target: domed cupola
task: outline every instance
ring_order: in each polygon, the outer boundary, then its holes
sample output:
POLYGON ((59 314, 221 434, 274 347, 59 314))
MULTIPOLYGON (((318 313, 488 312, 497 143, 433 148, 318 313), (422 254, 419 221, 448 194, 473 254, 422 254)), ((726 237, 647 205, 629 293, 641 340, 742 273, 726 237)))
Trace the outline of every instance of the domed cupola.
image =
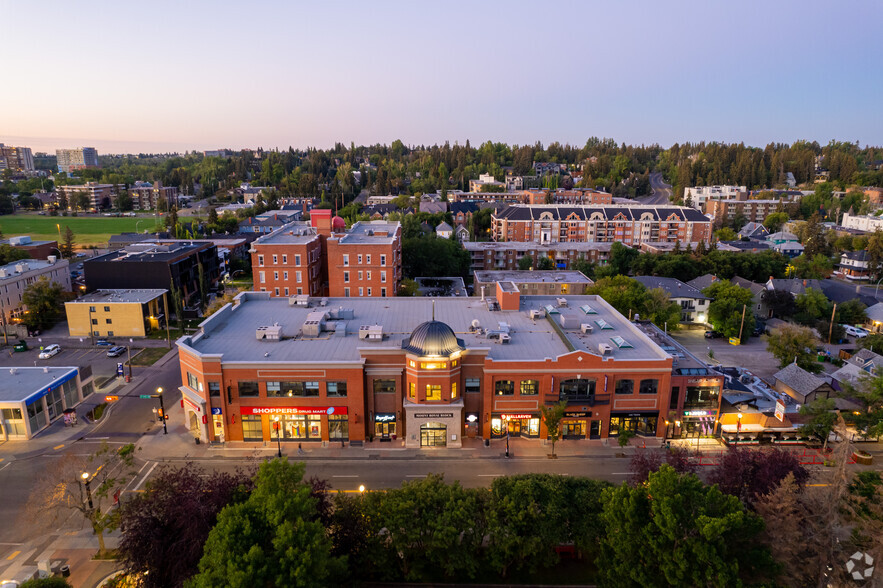
POLYGON ((443 322, 432 320, 423 323, 416 327, 409 338, 405 339, 402 344, 402 348, 408 352, 422 357, 441 356, 447 357, 458 351, 463 351, 465 347, 463 340, 457 338, 452 328, 443 322))

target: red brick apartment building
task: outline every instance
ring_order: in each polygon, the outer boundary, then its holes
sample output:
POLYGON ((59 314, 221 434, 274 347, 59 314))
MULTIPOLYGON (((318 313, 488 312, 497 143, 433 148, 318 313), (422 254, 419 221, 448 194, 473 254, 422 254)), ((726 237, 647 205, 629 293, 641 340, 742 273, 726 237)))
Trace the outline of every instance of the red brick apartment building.
POLYGON ((568 441, 613 437, 628 429, 648 438, 686 434, 688 417, 696 434, 715 434, 723 378, 667 339, 657 328, 633 324, 597 296, 522 296, 512 282, 497 282, 493 295, 467 298, 358 298, 302 299, 293 304, 261 292, 246 292, 202 323, 198 332, 178 340, 185 418, 194 435, 211 442, 283 442, 396 441, 407 447, 460 447, 464 438, 500 439, 508 435, 540 439, 546 436, 539 407, 568 402, 562 433, 568 441))
POLYGON ((508 241, 535 242, 541 244, 564 242, 621 242, 630 246, 638 246, 644 242, 696 242, 703 241, 709 244, 712 234, 712 222, 698 210, 687 207, 671 206, 631 206, 609 205, 588 206, 538 205, 514 205, 492 215, 492 229, 494 241, 508 241))
POLYGON ((254 290, 287 297, 298 295, 347 297, 352 296, 382 297, 395 296, 401 279, 401 225, 396 222, 375 221, 355 223, 348 231, 341 217, 331 217, 331 210, 318 209, 311 211, 311 222, 292 222, 269 234, 254 241, 250 249, 254 279, 254 290))

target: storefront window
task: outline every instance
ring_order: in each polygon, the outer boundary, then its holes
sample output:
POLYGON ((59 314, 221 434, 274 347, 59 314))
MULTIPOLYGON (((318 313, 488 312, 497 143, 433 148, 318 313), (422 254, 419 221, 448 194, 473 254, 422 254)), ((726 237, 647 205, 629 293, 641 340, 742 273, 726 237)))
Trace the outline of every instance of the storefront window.
POLYGON ((50 389, 49 393, 46 397, 47 406, 49 419, 50 421, 58 417, 63 412, 62 399, 62 391, 60 386, 55 388, 50 389))
POLYGON ((63 390, 65 406, 67 408, 71 408, 75 406, 79 400, 75 378, 74 380, 69 380, 63 384, 63 390))
POLYGON ((243 415, 242 419, 243 441, 263 441, 263 435, 261 419, 260 415, 243 415))
POLYGON ((562 432, 564 437, 569 438, 585 438, 585 421, 565 421, 562 422, 562 432))
POLYGON ((658 379, 645 379, 641 380, 639 392, 641 394, 656 394, 658 390, 658 379))
POLYGON ((347 397, 347 384, 344 380, 339 382, 327 382, 327 396, 332 397, 347 397))
POLYGON ((611 417, 609 435, 612 436, 617 436, 623 431, 628 430, 642 436, 654 436, 656 432, 657 422, 657 416, 629 415, 630 416, 611 417))
POLYGON ((282 433, 281 440, 321 440, 321 419, 320 415, 283 415, 280 420, 282 427, 282 433))
POLYGON ((465 381, 465 393, 480 393, 480 379, 476 378, 467 378, 465 381))
POLYGON ((37 432, 46 424, 45 415, 42 402, 42 398, 27 406, 28 417, 32 434, 37 432))
POLYGON ((374 393, 394 393, 396 390, 396 381, 393 379, 375 379, 373 382, 374 393))
POLYGON ((21 410, 17 408, 11 409, 2 409, 2 418, 6 421, 7 429, 7 433, 10 435, 17 435, 24 436, 27 434, 25 425, 21 410))
POLYGON ((434 385, 426 384, 426 400, 429 401, 441 400, 441 385, 434 385))
POLYGON ((340 440, 344 440, 348 439, 348 415, 329 415, 328 419, 329 433, 329 439, 340 440))
POLYGON ((710 408, 718 406, 719 394, 719 388, 715 387, 687 386, 686 391, 686 395, 684 403, 684 408, 710 408))
POLYGON ((495 395, 514 395, 514 382, 507 380, 504 380, 495 382, 495 395))
POLYGON ((632 394, 634 387, 634 381, 629 379, 625 379, 621 380, 617 380, 615 387, 615 394, 632 394))
POLYGON ((539 391, 539 382, 536 380, 522 380, 521 383, 521 388, 520 392, 522 396, 531 395, 537 395, 539 391))
POLYGON ((258 397, 259 393, 258 382, 254 381, 238 381, 238 391, 240 397, 258 397))

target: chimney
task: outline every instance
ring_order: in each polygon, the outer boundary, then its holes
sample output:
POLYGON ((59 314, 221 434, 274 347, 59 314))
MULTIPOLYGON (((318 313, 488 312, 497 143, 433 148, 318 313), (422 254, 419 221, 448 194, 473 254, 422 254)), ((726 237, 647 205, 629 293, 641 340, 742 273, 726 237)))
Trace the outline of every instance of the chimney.
POLYGON ((485 287, 483 284, 481 287, 481 302, 484 302, 485 300, 485 287))
POLYGON ((807 285, 807 281, 805 278, 802 283, 805 288, 807 285))

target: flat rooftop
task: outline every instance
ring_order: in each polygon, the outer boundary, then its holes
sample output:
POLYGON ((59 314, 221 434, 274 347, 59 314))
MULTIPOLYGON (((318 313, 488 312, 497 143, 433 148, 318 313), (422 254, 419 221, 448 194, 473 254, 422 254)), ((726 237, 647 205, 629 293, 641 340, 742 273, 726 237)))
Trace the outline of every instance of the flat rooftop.
POLYGON ((17 367, 9 368, 3 367, 0 371, 0 402, 19 403, 39 394, 48 388, 73 378, 79 370, 75 367, 17 367))
POLYGON ((655 342, 660 348, 673 357, 673 363, 672 372, 677 375, 720 375, 717 371, 696 356, 674 338, 648 321, 636 322, 636 326, 655 342))
POLYGON ((41 270, 45 270, 54 266, 60 266, 69 265, 68 260, 56 260, 54 263, 47 260, 29 259, 23 259, 0 266, 0 281, 11 279, 15 279, 19 276, 30 271, 41 270))
POLYGON ((317 232, 308 222, 296 221, 284 225, 265 236, 256 239, 252 244, 270 245, 291 244, 305 244, 319 238, 317 232))
POLYGON ((104 262, 114 262, 135 263, 149 261, 171 261, 181 257, 188 256, 201 249, 212 244, 207 241, 192 240, 194 241, 175 242, 166 244, 147 242, 141 242, 128 245, 122 249, 89 259, 87 263, 104 262))
POLYGON ((517 283, 581 283, 589 285, 595 283, 579 271, 571 270, 536 270, 532 271, 506 270, 490 270, 486 271, 475 271, 474 276, 476 281, 484 283, 503 281, 509 281, 517 283))
POLYGON ((88 304, 101 303, 145 303, 162 296, 168 290, 162 289, 107 289, 103 290, 97 290, 75 300, 65 303, 67 304, 90 303, 88 304))
POLYGON ((481 242, 471 242, 467 241, 462 244, 467 251, 473 252, 478 251, 505 251, 514 250, 519 252, 536 251, 604 251, 609 252, 612 246, 612 242, 559 242, 547 244, 541 244, 529 241, 481 242))
POLYGON ((401 225, 397 222, 391 222, 380 220, 364 222, 366 221, 355 222, 347 233, 339 238, 339 244, 351 245, 352 244, 390 244, 394 242, 396 234, 401 225))
POLYGON ((615 360, 665 360, 671 357, 639 329, 597 296, 566 296, 567 307, 559 307, 556 296, 520 296, 520 308, 516 311, 489 310, 489 302, 478 297, 404 298, 327 298, 323 308, 318 298, 310 298, 310 307, 290 305, 287 298, 270 298, 268 293, 246 292, 238 295, 236 305, 229 305, 204 321, 198 334, 178 339, 178 345, 199 355, 221 355, 224 362, 360 362, 360 350, 400 350, 403 339, 408 338, 416 327, 432 318, 434 305, 435 318, 449 325, 468 348, 485 348, 494 360, 538 360, 555 357, 579 350, 600 356, 599 344, 610 345, 615 360), (342 308, 352 310, 352 318, 328 319, 325 330, 317 337, 304 336, 302 328, 309 314, 322 310, 335 311, 342 308), (256 328, 275 324, 282 327, 282 341, 261 341, 256 338, 256 328), (502 344, 484 334, 476 334, 471 328, 474 320, 486 331, 504 331, 507 327, 511 342, 502 344), (371 342, 358 336, 360 326, 382 325, 384 340, 371 342), (531 310, 540 311, 546 308, 552 311, 547 319, 543 311, 539 318, 531 318, 531 310), (591 332, 582 333, 581 324, 592 325, 591 332), (551 322, 561 325, 560 334, 551 322), (613 341, 621 336, 621 343, 613 341))

